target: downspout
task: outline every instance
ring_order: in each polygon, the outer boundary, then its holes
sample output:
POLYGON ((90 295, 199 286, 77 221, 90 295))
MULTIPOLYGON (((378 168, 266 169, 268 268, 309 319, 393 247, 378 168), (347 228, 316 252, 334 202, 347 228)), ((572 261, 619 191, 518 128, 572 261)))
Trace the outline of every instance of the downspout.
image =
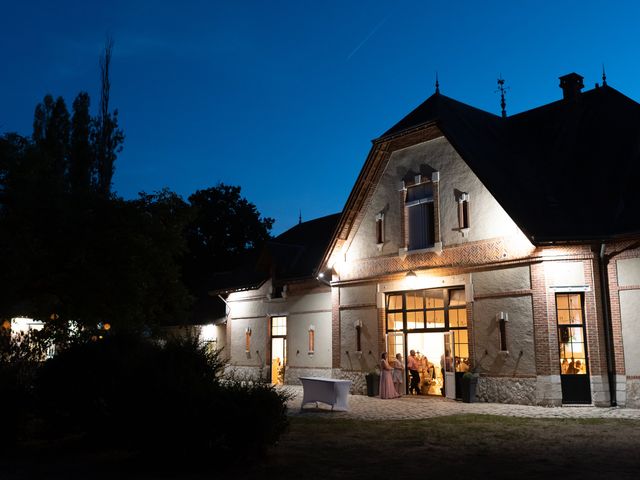
POLYGON ((609 387, 610 399, 610 403, 613 407, 617 406, 614 347, 613 340, 613 331, 610 308, 609 295, 608 268, 610 257, 605 254, 606 244, 602 243, 600 247, 599 259, 600 289, 604 327, 605 344, 607 367, 607 372, 609 387))

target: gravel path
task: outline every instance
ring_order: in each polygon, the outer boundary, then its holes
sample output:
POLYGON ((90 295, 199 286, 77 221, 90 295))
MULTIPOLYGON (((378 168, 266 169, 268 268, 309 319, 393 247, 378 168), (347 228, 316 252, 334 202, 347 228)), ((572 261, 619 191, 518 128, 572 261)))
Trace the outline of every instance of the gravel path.
POLYGON ((420 419, 461 414, 479 414, 535 418, 615 418, 640 420, 640 409, 620 408, 607 408, 588 406, 545 407, 491 403, 477 403, 469 404, 438 397, 427 397, 405 396, 397 399, 383 400, 377 397, 371 397, 360 395, 348 395, 349 411, 345 412, 331 411, 331 407, 323 404, 307 404, 301 413, 302 386, 284 386, 283 389, 291 393, 293 397, 288 403, 290 416, 315 416, 320 415, 328 417, 374 420, 397 419, 420 419))

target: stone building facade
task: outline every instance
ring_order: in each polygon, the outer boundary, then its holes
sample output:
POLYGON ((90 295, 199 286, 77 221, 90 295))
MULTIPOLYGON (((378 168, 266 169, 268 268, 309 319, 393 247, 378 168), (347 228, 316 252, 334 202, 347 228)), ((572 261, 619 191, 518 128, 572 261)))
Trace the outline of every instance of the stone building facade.
MULTIPOLYGON (((633 181, 640 180, 639 160, 630 137, 640 138, 640 106, 608 86, 581 93, 581 77, 571 74, 562 82, 565 99, 509 118, 500 118, 436 93, 374 142, 370 153, 341 215, 325 223, 325 248, 307 250, 307 268, 292 275, 277 275, 274 269, 259 282, 220 290, 228 306, 225 334, 230 370, 295 385, 301 375, 352 379, 354 393, 365 393, 365 375, 376 369, 382 352, 401 353, 405 363, 410 350, 422 348, 424 394, 444 394, 467 371, 479 374, 477 398, 484 401, 545 405, 576 403, 640 407, 640 318, 640 222, 637 196, 629 194, 633 181), (605 145, 613 141, 621 145, 611 166, 593 168, 605 145), (598 185, 599 202, 585 195, 585 181, 598 185), (588 171, 572 172, 580 161, 588 171)), ((304 248, 305 236, 298 236, 299 248, 304 248)))

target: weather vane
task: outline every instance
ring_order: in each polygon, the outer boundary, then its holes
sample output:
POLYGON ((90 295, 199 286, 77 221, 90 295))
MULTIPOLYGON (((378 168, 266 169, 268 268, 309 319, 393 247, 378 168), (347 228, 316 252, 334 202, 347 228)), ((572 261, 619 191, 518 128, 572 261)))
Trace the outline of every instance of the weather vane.
POLYGON ((439 91, 439 87, 438 72, 436 71, 435 88, 435 93, 437 94, 441 93, 439 91))
POLYGON ((501 73, 500 76, 497 81, 498 87, 498 89, 494 92, 502 94, 501 95, 501 104, 500 102, 501 107, 502 117, 506 118, 507 114, 506 113, 506 105, 505 94, 508 89, 509 91, 509 87, 505 87, 504 84, 505 84, 505 80, 503 79, 501 73))

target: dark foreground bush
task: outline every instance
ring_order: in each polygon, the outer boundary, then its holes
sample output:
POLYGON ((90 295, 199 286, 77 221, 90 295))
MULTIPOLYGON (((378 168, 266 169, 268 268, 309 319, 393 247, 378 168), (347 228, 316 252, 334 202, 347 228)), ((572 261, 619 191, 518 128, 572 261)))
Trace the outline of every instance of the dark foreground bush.
POLYGON ((0 326, 0 404, 3 413, 0 428, 0 448, 11 447, 15 446, 21 437, 25 436, 33 406, 33 382, 42 357, 41 345, 37 338, 37 332, 12 336, 10 330, 0 326))
POLYGON ((223 458, 227 461, 241 460, 262 455, 267 447, 275 442, 287 427, 286 395, 273 389, 270 385, 220 381, 221 361, 191 340, 171 342, 164 346, 131 336, 115 336, 100 342, 73 347, 48 362, 41 371, 38 384, 38 396, 43 415, 50 429, 57 434, 65 432, 85 435, 88 442, 98 446, 130 450, 166 463, 203 461, 210 462, 223 458))

